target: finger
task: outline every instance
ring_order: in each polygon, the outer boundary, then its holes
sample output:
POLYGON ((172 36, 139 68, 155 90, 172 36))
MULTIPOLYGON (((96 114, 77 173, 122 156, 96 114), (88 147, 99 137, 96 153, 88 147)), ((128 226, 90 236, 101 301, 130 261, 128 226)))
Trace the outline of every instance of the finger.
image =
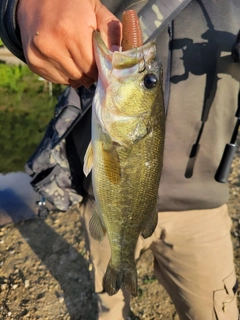
POLYGON ((50 82, 55 83, 66 85, 70 84, 69 83, 69 78, 64 74, 62 72, 55 68, 54 69, 50 66, 52 65, 47 65, 45 62, 44 67, 40 66, 36 66, 34 65, 28 64, 30 70, 35 73, 37 74, 46 80, 50 82))
MULTIPOLYGON (((32 52, 40 58, 50 62, 58 69, 68 77, 73 80, 78 80, 82 78, 84 74, 90 78, 96 80, 98 73, 93 53, 92 38, 92 32, 94 28, 85 24, 81 28, 80 34, 75 32, 69 34, 67 43, 61 38, 56 41, 51 37, 46 35, 46 33, 42 30, 38 31, 38 34, 34 36, 31 47, 32 52), (57 48, 61 48, 61 50, 57 50, 57 48), (84 42, 80 39, 84 39, 84 42)), ((34 55, 32 58, 34 59, 34 55)))
POLYGON ((65 44, 62 44, 59 40, 55 44, 54 40, 48 38, 44 33, 39 31, 38 36, 35 35, 32 42, 29 47, 28 54, 28 61, 33 65, 37 65, 41 60, 43 64, 46 63, 50 64, 57 69, 68 78, 75 80, 80 80, 84 73, 75 63, 68 49, 65 44), (57 48, 61 48, 61 50, 57 50, 57 48))
POLYGON ((94 79, 88 77, 87 75, 83 74, 80 79, 76 79, 78 80, 68 78, 66 75, 56 68, 52 68, 52 64, 46 64, 44 61, 44 67, 36 66, 29 65, 30 70, 35 73, 37 74, 46 80, 52 82, 52 83, 56 83, 64 85, 70 85, 74 88, 79 88, 77 87, 83 86, 87 88, 91 86, 95 81, 94 79))
POLYGON ((122 31, 122 27, 121 23, 105 6, 101 5, 100 5, 97 12, 96 11, 98 29, 100 32, 103 40, 110 50, 114 47, 116 49, 120 47, 122 31))
POLYGON ((55 83, 66 84, 70 84, 74 87, 78 87, 82 85, 89 87, 96 80, 92 78, 83 73, 81 70, 79 70, 74 61, 70 56, 68 51, 66 50, 65 54, 59 54, 59 50, 52 51, 51 49, 52 45, 48 46, 43 46, 45 47, 42 51, 42 46, 38 42, 36 47, 36 40, 29 45, 26 57, 27 62, 29 67, 33 72, 38 74, 42 77, 47 80, 55 83), (71 80, 69 83, 69 79, 71 80))
POLYGON ((93 79, 89 78, 86 75, 86 77, 78 81, 76 81, 69 79, 69 85, 76 89, 77 88, 81 87, 82 86, 87 87, 85 88, 89 88, 95 81, 93 79))
POLYGON ((37 74, 46 80, 53 83, 56 83, 64 85, 70 85, 74 88, 77 88, 81 86, 88 88, 95 82, 95 80, 83 74, 80 79, 74 80, 69 78, 64 74, 56 68, 52 68, 51 64, 47 65, 45 62, 44 65, 46 67, 42 67, 29 65, 30 70, 37 74))
MULTIPOLYGON (((74 39, 69 45, 69 52, 71 56, 72 62, 77 70, 80 71, 81 75, 84 74, 88 76, 90 78, 95 80, 96 81, 98 77, 98 72, 94 57, 92 39, 92 30, 86 30, 86 40, 83 46, 79 41, 79 40, 74 41, 74 39)), ((77 79, 76 76, 75 78, 71 78, 73 79, 77 79)))

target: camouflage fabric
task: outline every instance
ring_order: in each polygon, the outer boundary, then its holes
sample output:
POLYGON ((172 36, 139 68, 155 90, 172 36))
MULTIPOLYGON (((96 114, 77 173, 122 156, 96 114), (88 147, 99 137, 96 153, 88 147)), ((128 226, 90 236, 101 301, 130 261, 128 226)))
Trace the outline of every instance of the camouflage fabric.
POLYGON ((46 132, 38 148, 30 158, 25 166, 25 170, 32 178, 31 184, 35 191, 41 195, 53 205, 56 210, 66 211, 72 206, 82 201, 83 197, 76 189, 72 182, 72 176, 66 152, 66 142, 65 138, 72 130, 85 113, 91 106, 92 99, 95 91, 95 86, 93 86, 88 89, 82 88, 79 92, 70 87, 67 88, 60 97, 59 101, 55 108, 55 113, 54 117, 49 124, 46 132))
POLYGON ((157 37, 161 31, 165 29, 175 18, 192 0, 143 0, 145 1, 129 0, 125 1, 121 0, 101 0, 102 3, 121 20, 122 18, 122 13, 127 9, 134 9, 137 13, 140 20, 144 43, 145 43, 151 39, 157 37))
POLYGON ((138 13, 142 29, 144 44, 151 39, 157 37, 158 34, 189 4, 192 0, 150 0, 146 2, 144 1, 142 4, 143 7, 140 9, 138 13))
POLYGON ((69 165, 66 157, 65 146, 65 139, 64 139, 51 151, 49 159, 49 165, 52 165, 51 169, 47 176, 40 181, 38 181, 38 175, 31 183, 34 189, 46 199, 57 209, 62 211, 66 211, 73 205, 82 201, 83 197, 79 194, 72 187, 71 175, 69 165))

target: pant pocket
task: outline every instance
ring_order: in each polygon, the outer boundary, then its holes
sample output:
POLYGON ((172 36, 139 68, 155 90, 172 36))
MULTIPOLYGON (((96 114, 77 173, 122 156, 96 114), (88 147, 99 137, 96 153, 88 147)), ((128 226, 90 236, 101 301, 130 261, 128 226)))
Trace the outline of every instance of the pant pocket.
POLYGON ((229 276, 224 279, 223 280, 223 288, 218 290, 214 291, 213 300, 214 298, 214 309, 216 317, 217 320, 238 320, 238 311, 236 299, 236 294, 238 287, 235 272, 234 270, 229 276))

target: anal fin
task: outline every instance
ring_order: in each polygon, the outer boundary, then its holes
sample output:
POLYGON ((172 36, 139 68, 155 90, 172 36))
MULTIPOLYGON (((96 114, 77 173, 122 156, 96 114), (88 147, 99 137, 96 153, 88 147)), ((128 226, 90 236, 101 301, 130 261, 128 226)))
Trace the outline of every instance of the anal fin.
POLYGON ((106 229, 104 223, 99 215, 96 210, 95 208, 92 213, 92 216, 89 222, 89 228, 90 234, 93 238, 99 242, 102 241, 106 233, 106 229))

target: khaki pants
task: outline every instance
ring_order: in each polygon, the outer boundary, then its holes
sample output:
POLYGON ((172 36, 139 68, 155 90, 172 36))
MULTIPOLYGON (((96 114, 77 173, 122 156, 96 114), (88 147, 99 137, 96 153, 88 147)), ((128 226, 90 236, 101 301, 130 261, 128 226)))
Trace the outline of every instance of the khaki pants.
MULTIPOLYGON (((176 308, 181 320, 238 320, 238 312, 235 291, 236 280, 235 269, 233 261, 233 251, 230 234, 231 223, 226 204, 219 208, 207 210, 199 210, 180 212, 159 212, 159 222, 154 234, 148 239, 139 238, 136 249, 136 258, 138 258, 141 251, 150 248, 154 256, 154 269, 157 279, 167 290, 176 308)), ((129 294, 120 290, 117 294, 111 297, 103 292, 102 281, 110 256, 110 250, 107 236, 100 244, 88 235, 90 254, 93 265, 95 284, 95 289, 98 294, 99 308, 99 320, 118 320, 127 319, 129 310, 130 298, 129 294)), ((87 228, 91 212, 91 205, 87 204, 83 211, 87 228)))

